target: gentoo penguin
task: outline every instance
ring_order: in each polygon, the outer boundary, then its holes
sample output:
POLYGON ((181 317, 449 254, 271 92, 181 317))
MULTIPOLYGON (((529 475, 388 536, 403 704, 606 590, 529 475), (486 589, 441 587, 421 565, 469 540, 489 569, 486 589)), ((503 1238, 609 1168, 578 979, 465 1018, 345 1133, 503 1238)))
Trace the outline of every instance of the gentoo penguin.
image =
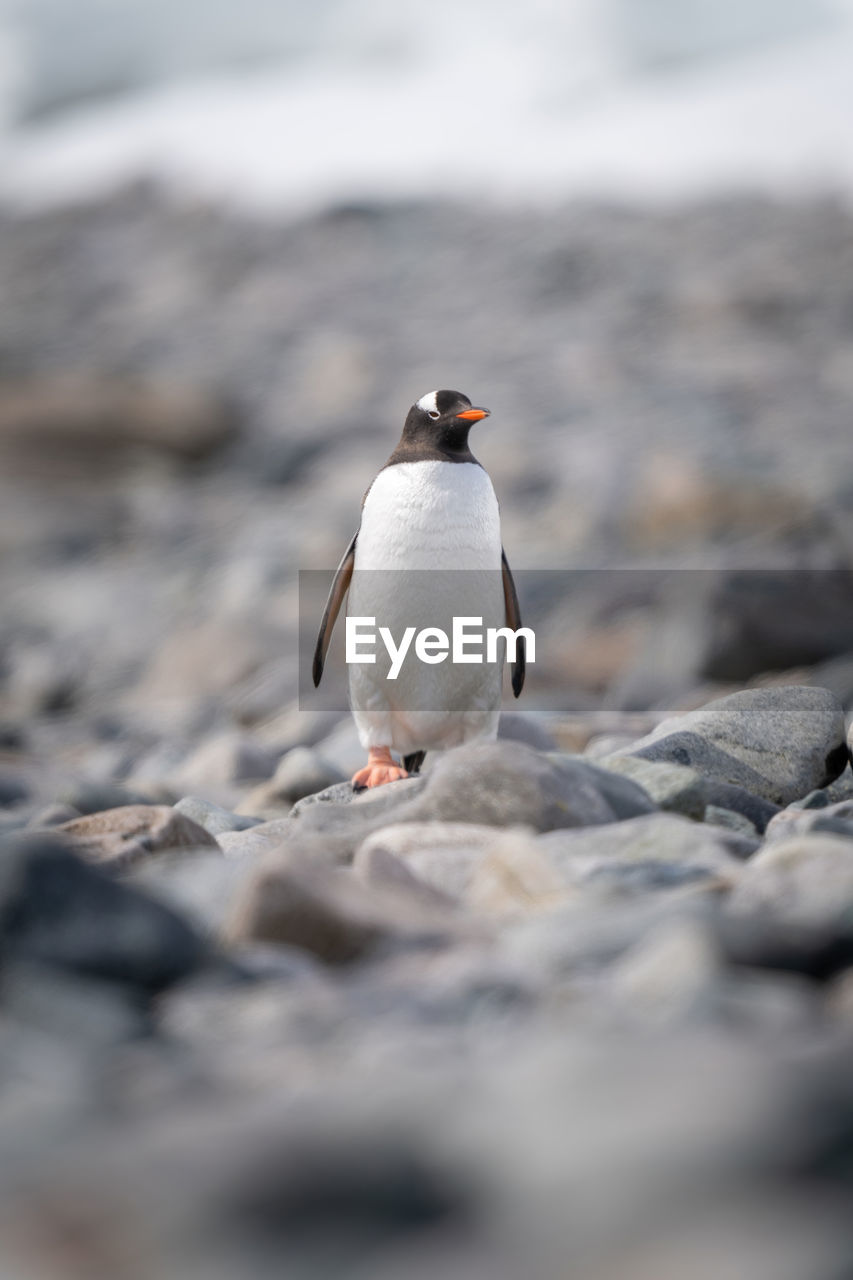
MULTIPOLYGON (((501 541, 498 502, 489 476, 470 451, 468 437, 471 426, 491 411, 473 406, 468 397, 451 389, 427 392, 409 410, 398 445, 368 489, 363 502, 361 523, 338 566, 322 618, 313 661, 313 684, 319 685, 333 627, 348 590, 348 618, 373 618, 376 631, 386 626, 398 647, 406 629, 441 628, 449 637, 455 616, 483 618, 483 627, 521 627, 516 589, 501 541)), ((497 662, 425 659, 409 649, 396 677, 390 680, 391 656, 377 643, 374 662, 349 663, 350 702, 362 745, 368 751, 368 764, 352 777, 355 790, 401 779, 418 770, 427 751, 495 737, 500 713, 503 645, 497 662), (403 757, 402 765, 393 761, 392 749, 403 757)), ((511 682, 516 698, 522 690, 525 671, 524 637, 518 638, 511 682)))

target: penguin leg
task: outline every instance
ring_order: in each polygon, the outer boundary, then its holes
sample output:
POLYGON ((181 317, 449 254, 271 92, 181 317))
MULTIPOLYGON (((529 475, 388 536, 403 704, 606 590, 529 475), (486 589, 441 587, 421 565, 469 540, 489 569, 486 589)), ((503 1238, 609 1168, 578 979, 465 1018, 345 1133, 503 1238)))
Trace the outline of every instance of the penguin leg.
POLYGON ((352 784, 354 790, 361 790, 378 786, 404 778, 408 776, 407 770, 401 766, 396 764, 392 757, 388 747, 371 747, 368 751, 368 764, 353 775, 352 784))
POLYGON ((403 757, 403 763, 404 767, 410 775, 418 774, 424 761, 426 754, 426 750, 421 750, 410 754, 403 757))

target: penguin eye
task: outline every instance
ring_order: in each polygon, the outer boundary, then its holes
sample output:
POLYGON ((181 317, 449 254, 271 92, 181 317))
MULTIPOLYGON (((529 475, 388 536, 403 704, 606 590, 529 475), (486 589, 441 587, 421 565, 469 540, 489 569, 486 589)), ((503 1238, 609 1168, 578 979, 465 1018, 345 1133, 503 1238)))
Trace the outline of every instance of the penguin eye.
POLYGON ((440 413, 436 410, 432 410, 427 413, 431 420, 436 420, 440 417, 440 413))

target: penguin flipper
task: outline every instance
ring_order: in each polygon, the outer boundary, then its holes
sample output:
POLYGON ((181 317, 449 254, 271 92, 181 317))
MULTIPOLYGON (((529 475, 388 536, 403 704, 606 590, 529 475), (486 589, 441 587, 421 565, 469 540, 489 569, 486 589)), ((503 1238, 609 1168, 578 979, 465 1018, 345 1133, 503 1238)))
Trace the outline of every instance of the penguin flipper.
POLYGON ((335 623, 345 596, 349 587, 353 572, 357 531, 351 541, 336 571, 326 603, 320 625, 313 658, 312 673, 314 686, 318 687, 322 677, 325 660, 335 623))
MULTIPOLYGON (((506 625, 515 632, 522 626, 519 603, 513 577, 505 553, 502 548, 502 577, 505 606, 506 625)), ((515 658, 513 665, 511 682, 514 695, 518 699, 524 685, 526 665, 526 637, 520 636, 516 640, 515 658)))

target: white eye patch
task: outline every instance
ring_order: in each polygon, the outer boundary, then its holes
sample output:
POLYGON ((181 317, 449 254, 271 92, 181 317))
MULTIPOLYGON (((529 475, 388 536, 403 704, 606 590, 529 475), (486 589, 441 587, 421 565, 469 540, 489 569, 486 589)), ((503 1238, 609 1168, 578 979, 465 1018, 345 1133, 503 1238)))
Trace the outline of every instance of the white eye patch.
POLYGON ((417 403, 417 407, 428 413, 431 418, 437 419, 440 415, 437 405, 437 391, 431 391, 420 398, 417 403))

